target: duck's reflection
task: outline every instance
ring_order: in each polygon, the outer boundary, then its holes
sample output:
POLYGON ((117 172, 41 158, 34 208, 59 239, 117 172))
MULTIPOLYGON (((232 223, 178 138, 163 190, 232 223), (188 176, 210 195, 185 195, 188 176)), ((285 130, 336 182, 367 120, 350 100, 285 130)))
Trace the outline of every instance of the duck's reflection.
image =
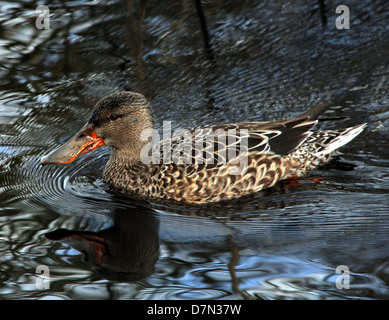
POLYGON ((84 261, 95 267, 98 274, 107 279, 114 280, 126 280, 131 281, 143 279, 152 273, 159 256, 159 222, 156 216, 152 210, 143 208, 126 208, 115 208, 112 213, 113 223, 111 227, 96 232, 59 229, 46 234, 47 239, 58 241, 66 244, 83 253, 84 261))

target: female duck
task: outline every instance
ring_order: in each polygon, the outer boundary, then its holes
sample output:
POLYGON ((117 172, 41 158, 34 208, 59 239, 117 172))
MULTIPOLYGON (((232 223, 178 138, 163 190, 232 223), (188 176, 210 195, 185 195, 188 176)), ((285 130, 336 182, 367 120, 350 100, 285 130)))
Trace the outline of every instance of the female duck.
POLYGON ((286 178, 303 176, 318 166, 330 160, 335 151, 360 134, 366 125, 364 124, 340 130, 315 131, 311 129, 317 122, 316 118, 326 109, 328 105, 318 105, 300 116, 290 120, 275 122, 251 122, 219 125, 188 131, 183 134, 153 144, 152 134, 154 126, 153 113, 150 105, 143 95, 131 92, 119 92, 103 98, 97 103, 87 124, 68 142, 41 159, 41 164, 58 163, 69 163, 79 156, 103 145, 112 146, 112 152, 104 171, 104 180, 116 190, 133 197, 181 201, 187 203, 198 204, 233 199, 265 189, 286 178))

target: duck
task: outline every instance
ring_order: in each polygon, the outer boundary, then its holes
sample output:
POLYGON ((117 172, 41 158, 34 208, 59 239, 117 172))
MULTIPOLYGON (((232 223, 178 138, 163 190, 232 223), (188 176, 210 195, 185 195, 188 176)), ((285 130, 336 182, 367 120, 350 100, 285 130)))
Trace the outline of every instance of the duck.
POLYGON ((338 149, 351 141, 365 129, 366 123, 342 129, 332 130, 315 130, 314 127, 319 121, 318 117, 328 108, 330 104, 318 104, 301 115, 288 120, 276 121, 265 121, 219 124, 173 133, 161 139, 156 129, 153 111, 149 101, 142 94, 129 91, 120 91, 104 97, 97 102, 87 123, 66 143, 41 158, 41 164, 68 164, 80 156, 104 145, 111 147, 111 152, 103 173, 103 180, 117 193, 130 197, 150 201, 171 201, 193 205, 219 202, 237 199, 271 187, 281 180, 304 177, 316 168, 330 161, 333 156, 338 153, 338 149))

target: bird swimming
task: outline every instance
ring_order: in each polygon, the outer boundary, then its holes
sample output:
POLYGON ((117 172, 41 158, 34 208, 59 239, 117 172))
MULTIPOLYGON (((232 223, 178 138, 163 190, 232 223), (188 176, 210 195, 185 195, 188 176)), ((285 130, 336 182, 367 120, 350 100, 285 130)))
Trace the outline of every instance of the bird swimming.
POLYGON ((184 134, 154 141, 152 134, 155 124, 151 105, 143 95, 134 92, 122 91, 104 97, 96 104, 88 121, 69 141, 41 159, 41 164, 67 164, 80 156, 104 145, 110 146, 112 151, 103 173, 104 181, 116 191, 132 197, 148 200, 171 200, 189 204, 201 204, 236 199, 242 196, 255 193, 275 185, 278 181, 294 177, 303 177, 314 169, 330 160, 338 149, 352 140, 364 130, 366 123, 339 130, 314 130, 318 116, 327 109, 329 105, 318 105, 299 116, 289 120, 233 123, 215 125, 188 131, 184 134), (169 157, 165 157, 168 151, 169 157))

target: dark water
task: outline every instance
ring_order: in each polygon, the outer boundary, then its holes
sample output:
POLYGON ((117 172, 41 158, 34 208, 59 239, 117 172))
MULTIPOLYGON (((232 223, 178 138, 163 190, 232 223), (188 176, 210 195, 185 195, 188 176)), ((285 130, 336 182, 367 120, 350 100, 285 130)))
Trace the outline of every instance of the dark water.
POLYGON ((204 8, 210 40, 208 51, 204 49, 204 41, 194 1, 149 1, 144 12, 140 3, 135 1, 132 8, 123 1, 50 1, 50 29, 38 30, 35 26, 37 4, 33 1, 2 2, 0 10, 1 59, 0 82, 0 299, 304 299, 389 299, 389 285, 389 5, 387 1, 347 1, 351 21, 349 30, 338 30, 335 25, 337 3, 316 1, 208 1, 204 8), (346 120, 325 123, 325 127, 344 127, 367 121, 368 129, 342 149, 341 161, 357 165, 351 172, 338 165, 315 171, 312 176, 326 178, 319 184, 307 179, 294 187, 283 183, 264 191, 259 198, 221 206, 196 208, 136 202, 114 196, 102 181, 101 174, 110 150, 102 148, 81 157, 69 166, 40 166, 39 158, 73 135, 85 122, 95 102, 104 95, 120 90, 134 90, 144 93, 152 101, 159 129, 164 120, 170 120, 174 129, 227 122, 284 119, 298 115, 316 103, 331 102, 334 106, 327 116, 348 116, 346 120), (42 264, 50 268, 50 289, 38 289, 36 268, 42 264), (350 269, 350 289, 338 289, 336 269, 341 264, 350 269))

